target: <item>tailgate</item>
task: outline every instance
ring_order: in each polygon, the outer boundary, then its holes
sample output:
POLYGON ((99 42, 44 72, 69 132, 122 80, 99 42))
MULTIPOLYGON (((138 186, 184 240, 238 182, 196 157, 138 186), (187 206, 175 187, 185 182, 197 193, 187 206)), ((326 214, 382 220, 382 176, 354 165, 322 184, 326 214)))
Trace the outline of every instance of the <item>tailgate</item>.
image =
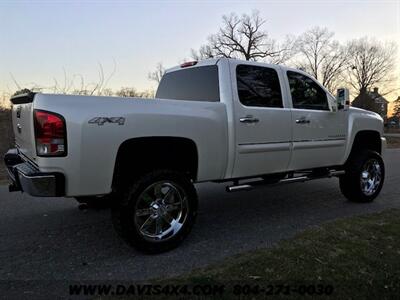
POLYGON ((23 155, 29 159, 33 159, 36 155, 34 137, 33 113, 33 109, 34 93, 28 93, 14 96, 10 99, 13 104, 12 111, 12 118, 13 128, 15 139, 16 145, 19 150, 23 155))

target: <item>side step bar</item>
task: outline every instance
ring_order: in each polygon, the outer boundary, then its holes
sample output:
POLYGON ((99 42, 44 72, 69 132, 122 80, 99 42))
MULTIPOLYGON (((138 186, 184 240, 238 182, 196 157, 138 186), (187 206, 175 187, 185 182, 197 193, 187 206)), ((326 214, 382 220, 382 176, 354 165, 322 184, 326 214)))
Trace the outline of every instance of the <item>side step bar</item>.
POLYGON ((259 186, 272 185, 274 186, 277 185, 289 183, 300 182, 304 182, 316 179, 335 177, 346 174, 344 170, 338 170, 334 171, 329 171, 328 173, 318 176, 313 175, 307 176, 303 176, 291 177, 283 179, 276 183, 267 183, 263 180, 259 180, 248 182, 244 184, 239 185, 237 181, 234 185, 227 186, 226 189, 227 192, 246 191, 252 190, 253 189, 259 186))

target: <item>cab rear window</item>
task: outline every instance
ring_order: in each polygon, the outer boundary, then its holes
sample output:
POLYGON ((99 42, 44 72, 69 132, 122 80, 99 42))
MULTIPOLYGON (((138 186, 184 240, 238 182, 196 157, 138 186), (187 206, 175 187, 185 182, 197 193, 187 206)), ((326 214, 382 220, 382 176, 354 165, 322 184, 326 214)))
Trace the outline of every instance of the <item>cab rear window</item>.
POLYGON ((156 98, 182 100, 216 102, 220 101, 219 92, 218 67, 215 64, 211 66, 207 66, 184 69, 168 73, 164 75, 160 83, 156 94, 156 98))

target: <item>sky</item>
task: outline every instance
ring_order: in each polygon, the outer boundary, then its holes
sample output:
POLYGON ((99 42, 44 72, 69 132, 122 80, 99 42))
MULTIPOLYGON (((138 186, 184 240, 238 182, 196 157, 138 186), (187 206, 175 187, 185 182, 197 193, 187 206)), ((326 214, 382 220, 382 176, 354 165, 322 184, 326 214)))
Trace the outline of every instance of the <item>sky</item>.
POLYGON ((335 33, 335 38, 342 42, 367 35, 383 41, 392 40, 400 42, 400 0, 384 1, 251 1, 77 1, 18 1, 0 0, 0 91, 16 91, 13 77, 21 86, 33 83, 43 86, 53 86, 55 77, 60 85, 64 85, 64 69, 70 81, 76 73, 82 75, 87 83, 98 81, 99 62, 103 67, 106 77, 112 73, 115 61, 116 71, 107 84, 109 88, 134 87, 140 90, 155 88, 155 83, 149 80, 147 76, 148 72, 153 70, 158 62, 162 62, 165 67, 172 67, 189 58, 191 48, 196 49, 205 42, 209 35, 216 32, 221 24, 222 15, 234 12, 238 14, 250 13, 255 9, 259 10, 262 17, 267 20, 264 28, 272 38, 283 39, 286 34, 298 35, 314 26, 326 27, 335 33))

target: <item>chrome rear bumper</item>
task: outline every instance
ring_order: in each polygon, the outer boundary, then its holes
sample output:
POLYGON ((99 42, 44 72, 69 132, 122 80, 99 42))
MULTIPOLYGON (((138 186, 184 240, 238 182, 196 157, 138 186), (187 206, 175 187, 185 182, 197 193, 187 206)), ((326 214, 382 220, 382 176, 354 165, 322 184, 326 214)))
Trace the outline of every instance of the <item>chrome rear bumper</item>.
POLYGON ((25 192, 33 196, 48 197, 62 196, 65 194, 64 185, 65 180, 63 174, 59 173, 44 173, 39 171, 32 163, 24 161, 20 156, 17 149, 11 149, 5 154, 4 160, 7 168, 10 181, 9 190, 10 192, 17 191, 25 192))

